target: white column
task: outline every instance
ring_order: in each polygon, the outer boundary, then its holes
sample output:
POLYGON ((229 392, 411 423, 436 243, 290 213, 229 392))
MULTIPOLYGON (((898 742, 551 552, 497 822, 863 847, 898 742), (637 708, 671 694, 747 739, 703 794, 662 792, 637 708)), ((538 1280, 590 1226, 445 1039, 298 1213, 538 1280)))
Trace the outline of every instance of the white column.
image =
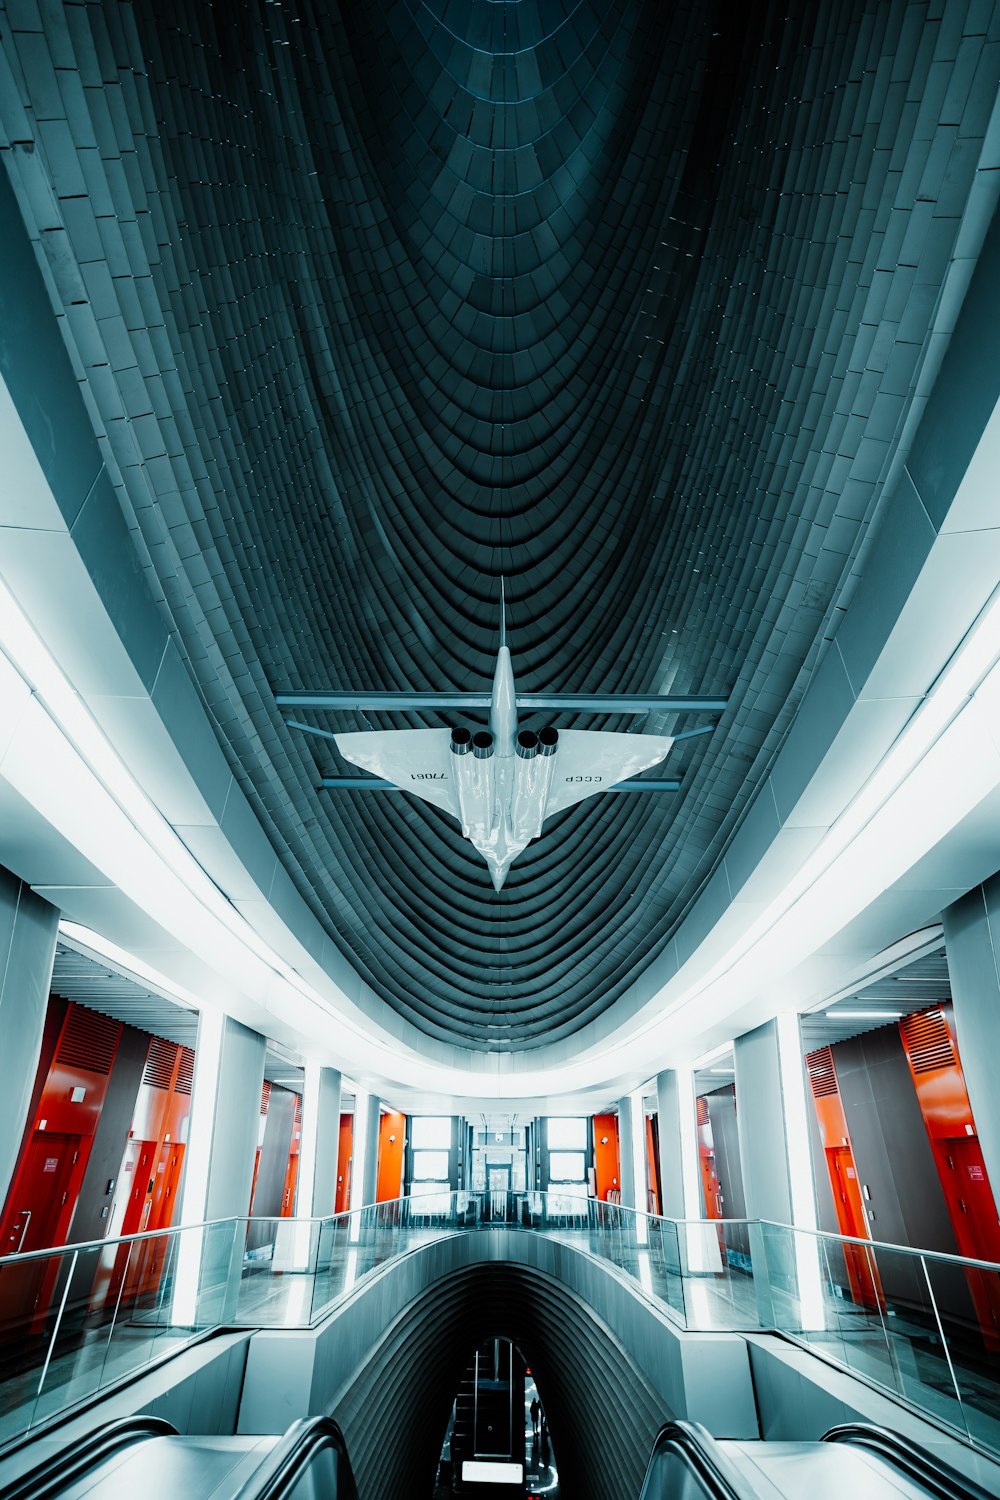
POLYGON ((636 1208, 636 1182, 633 1121, 635 1113, 631 1096, 623 1096, 617 1103, 619 1147, 619 1177, 622 1207, 636 1208))
POLYGON ((647 1171, 646 1164, 646 1119, 644 1106, 643 1091, 640 1089, 630 1096, 632 1135, 633 1194, 634 1206, 644 1213, 648 1212, 647 1171))
POLYGON ((200 1016, 193 1083, 190 1126, 185 1155, 185 1174, 181 1220, 182 1224, 248 1215, 258 1133, 266 1042, 264 1037, 217 1011, 203 1011, 200 1016))
POLYGON ((737 1039, 734 1048, 739 1141, 748 1216, 813 1229, 817 1226, 814 1186, 809 1141, 805 1075, 797 1015, 789 1012, 737 1039))
POLYGON ((342 1077, 338 1070, 310 1061, 305 1064, 296 1212, 297 1217, 328 1217, 334 1214, 337 1187, 342 1077))
POLYGON ((947 959, 959 1052, 974 1121, 995 1199, 1000 1203, 1000 1094, 996 1086, 995 1061, 1000 1035, 1000 875, 996 875, 945 910, 943 917, 947 959))
MULTIPOLYGON (((720 1272, 722 1264, 718 1233, 714 1228, 703 1227, 703 1209, 696 1127, 696 1105, 693 1070, 685 1067, 661 1071, 657 1078, 658 1126, 664 1217, 686 1221, 687 1227, 678 1233, 678 1251, 683 1265, 692 1272, 720 1272)), ((689 1298, 698 1296, 702 1289, 695 1285, 688 1289, 689 1298)))
MULTIPOLYGON (((809 1139, 805 1072, 797 1014, 786 1013, 734 1041, 738 1128, 747 1216, 810 1232, 818 1227, 809 1139)), ((800 1326, 815 1329, 825 1327, 819 1243, 810 1233, 768 1236, 774 1266, 782 1264, 781 1243, 793 1251, 800 1326)), ((760 1259, 758 1235, 754 1262, 760 1259)))
POLYGON ((380 1147, 380 1130, 381 1110, 379 1097, 373 1094, 368 1096, 368 1118, 366 1134, 366 1148, 364 1162, 364 1204, 372 1204, 376 1203, 379 1153, 380 1147))
MULTIPOLYGON (((15 1170, 30 1105, 40 1052, 48 1002, 60 911, 0 866, 0 1033, 3 1043, 0 1065, 0 1210, 4 1202, 15 1170)), ((0 1254, 12 1247, 2 1246, 0 1254)))
POLYGON ((696 1106, 693 1071, 688 1067, 664 1070, 657 1077, 658 1132, 662 1199, 661 1210, 665 1217, 690 1220, 702 1218, 703 1211, 696 1128, 696 1106))
POLYGON ((351 1210, 374 1203, 376 1194, 379 1139, 380 1102, 378 1097, 360 1088, 356 1088, 355 1093, 350 1201, 351 1210))
POLYGON ((190 1230, 178 1237, 173 1317, 179 1324, 193 1324, 206 1314, 204 1302, 199 1302, 203 1279, 216 1302, 227 1276, 230 1284, 226 1298, 213 1309, 216 1320, 232 1315, 238 1286, 238 1268, 246 1235, 240 1221, 248 1215, 258 1134, 266 1039, 218 1011, 207 1010, 200 1013, 187 1147, 185 1151, 181 1225, 195 1225, 221 1219, 235 1220, 231 1229, 190 1230))

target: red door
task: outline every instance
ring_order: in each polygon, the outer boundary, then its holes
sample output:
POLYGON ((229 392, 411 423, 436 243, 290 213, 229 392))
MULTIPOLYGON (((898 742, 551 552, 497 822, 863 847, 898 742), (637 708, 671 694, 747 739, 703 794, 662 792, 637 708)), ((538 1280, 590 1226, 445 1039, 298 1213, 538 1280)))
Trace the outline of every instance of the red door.
MULTIPOLYGON (((960 1254, 967 1257, 995 1262, 1000 1258, 1000 1223, 978 1136, 937 1139, 934 1144, 960 1254)), ((987 1347, 995 1351, 1000 1349, 1000 1275, 994 1272, 970 1268, 965 1274, 987 1347)))
MULTIPOLYGON (((62 1243, 75 1204, 74 1177, 82 1174, 84 1152, 81 1136, 36 1131, 27 1150, 23 1168, 17 1182, 15 1199, 6 1217, 3 1230, 3 1253, 10 1254, 47 1248, 62 1243)), ((0 1329, 13 1336, 31 1329, 45 1313, 50 1290, 55 1283, 59 1262, 56 1257, 0 1268, 0 1329)))
MULTIPOLYGON (((149 1210, 144 1213, 142 1228, 151 1232, 168 1229, 172 1222, 175 1198, 179 1185, 185 1148, 183 1144, 166 1142, 159 1146, 152 1180, 153 1184, 149 1210)), ((136 1267, 143 1268, 133 1283, 137 1292, 152 1294, 158 1289, 160 1277, 172 1243, 169 1237, 164 1234, 154 1239, 140 1243, 133 1255, 136 1267)))
POLYGON ((16 1199, 7 1218, 3 1254, 9 1254, 46 1248, 61 1243, 62 1220, 69 1218, 75 1203, 70 1203, 71 1178, 80 1156, 81 1136, 37 1131, 29 1145, 24 1167, 17 1184, 16 1199))
MULTIPOLYGON (((131 1139, 128 1143, 122 1174, 127 1186, 128 1196, 122 1222, 117 1234, 122 1237, 142 1232, 146 1229, 152 1208, 155 1179, 155 1157, 159 1142, 131 1139)), ((119 1298, 123 1281, 128 1273, 127 1291, 124 1295, 126 1303, 133 1300, 144 1276, 148 1250, 141 1245, 122 1245, 115 1251, 112 1259, 95 1280, 94 1305, 113 1306, 119 1298)))
POLYGON ((185 1148, 183 1144, 166 1142, 159 1148, 159 1158, 156 1168, 152 1210, 147 1219, 146 1227, 150 1230, 165 1230, 171 1227, 176 1196, 180 1181, 185 1148))
MULTIPOLYGON (((826 1153, 840 1232, 849 1238, 870 1239, 852 1150, 849 1146, 827 1147, 826 1153)), ((853 1300, 860 1305, 872 1307, 882 1304, 882 1293, 872 1257, 862 1246, 845 1245, 843 1249, 850 1287, 853 1300)))
POLYGON ((124 1167, 125 1172, 131 1179, 129 1196, 120 1234, 124 1236, 142 1232, 146 1229, 151 1208, 155 1181, 155 1170, 154 1163, 158 1145, 157 1141, 131 1141, 124 1167))

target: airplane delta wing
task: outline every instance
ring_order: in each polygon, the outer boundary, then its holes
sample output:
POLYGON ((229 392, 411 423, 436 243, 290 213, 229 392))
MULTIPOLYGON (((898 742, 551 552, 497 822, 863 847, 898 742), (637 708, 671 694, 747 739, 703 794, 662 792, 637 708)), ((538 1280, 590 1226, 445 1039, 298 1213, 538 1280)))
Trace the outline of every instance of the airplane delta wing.
POLYGON ((461 816, 452 773, 450 744, 452 731, 446 729, 418 729, 408 730, 343 732, 333 736, 341 753, 351 763, 380 777, 457 818, 461 816))
POLYGON ((544 814, 545 819, 640 773, 660 763, 669 754, 674 737, 604 731, 560 730, 544 814))

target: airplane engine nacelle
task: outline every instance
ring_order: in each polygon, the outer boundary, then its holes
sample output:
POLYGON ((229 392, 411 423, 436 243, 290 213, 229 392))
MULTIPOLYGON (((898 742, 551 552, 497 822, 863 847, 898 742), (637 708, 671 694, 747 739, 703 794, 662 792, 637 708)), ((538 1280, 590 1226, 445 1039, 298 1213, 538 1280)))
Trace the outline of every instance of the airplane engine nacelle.
POLYGON ((456 746, 456 736, 462 733, 455 729, 452 733, 452 749, 456 756, 452 764, 464 836, 473 840, 486 838, 493 825, 495 797, 494 754, 494 736, 487 731, 479 731, 471 735, 467 747, 463 749, 463 739, 456 746))
POLYGON ((472 752, 472 733, 468 728, 460 726, 452 729, 449 748, 453 754, 461 756, 472 752))
POLYGON ((530 731, 523 731, 517 736, 514 786, 511 807, 511 829, 514 839, 522 845, 537 837, 541 831, 552 778, 555 754, 558 744, 558 731, 548 726, 537 735, 530 731))

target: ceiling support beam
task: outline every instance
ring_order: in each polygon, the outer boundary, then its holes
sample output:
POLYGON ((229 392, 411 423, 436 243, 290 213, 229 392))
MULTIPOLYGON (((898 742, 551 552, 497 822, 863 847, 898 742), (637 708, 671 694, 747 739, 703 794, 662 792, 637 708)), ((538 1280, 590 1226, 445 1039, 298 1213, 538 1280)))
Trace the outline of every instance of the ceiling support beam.
MULTIPOLYGON (((325 777, 320 781, 318 790, 333 791, 401 791, 407 789, 387 780, 372 776, 356 776, 346 775, 325 777)), ((679 792, 682 786, 680 779, 648 778, 625 781, 601 789, 607 792, 649 792, 672 793, 679 792)))
MULTIPOLYGON (((345 690, 298 691, 276 694, 275 701, 278 708, 400 711, 458 709, 489 709, 491 701, 490 692, 380 692, 345 690)), ((728 704, 728 696, 621 694, 519 693, 517 697, 517 709, 527 712, 544 709, 556 711, 619 714, 723 712, 728 704)))

